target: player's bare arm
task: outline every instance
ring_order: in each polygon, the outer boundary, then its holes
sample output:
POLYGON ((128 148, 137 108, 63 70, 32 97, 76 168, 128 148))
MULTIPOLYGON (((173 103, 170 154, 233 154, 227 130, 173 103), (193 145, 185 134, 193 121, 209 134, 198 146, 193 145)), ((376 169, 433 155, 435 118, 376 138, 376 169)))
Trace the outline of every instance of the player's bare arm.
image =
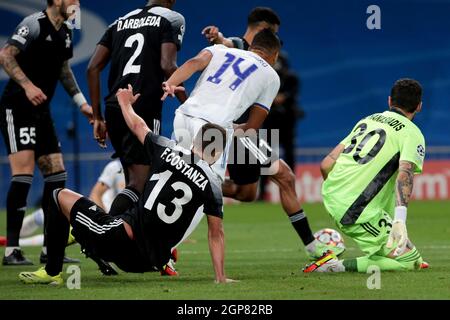
POLYGON ((140 95, 140 94, 133 95, 133 89, 130 84, 127 89, 120 89, 116 95, 123 114, 125 120, 129 128, 142 144, 144 144, 146 136, 151 131, 148 127, 144 120, 135 113, 132 105, 136 102, 140 95))
POLYGON ((93 114, 91 106, 87 102, 82 93, 76 80, 71 67, 69 61, 65 61, 61 70, 60 80, 67 93, 72 97, 75 103, 80 109, 80 110, 88 119, 91 124, 93 123, 93 114))
POLYGON ((414 176, 415 166, 413 163, 406 161, 400 161, 399 168, 399 173, 397 177, 396 184, 396 206, 402 206, 407 207, 412 193, 414 181, 414 176))
POLYGON ((191 77, 194 73, 204 70, 210 62, 212 58, 212 53, 207 50, 202 50, 196 57, 192 58, 185 63, 173 73, 171 77, 165 82, 163 84, 164 96, 163 94, 162 100, 164 100, 169 96, 174 97, 177 92, 186 90, 182 87, 180 85, 191 77))
POLYGON ((264 122, 267 117, 269 112, 265 109, 259 106, 259 105, 255 105, 251 107, 249 117, 247 122, 242 124, 238 125, 235 126, 236 136, 241 135, 244 133, 249 130, 257 130, 261 128, 264 122))
POLYGON ((320 168, 323 179, 326 180, 329 174, 332 170, 338 158, 345 148, 344 144, 340 144, 334 148, 323 160, 321 163, 320 168))
POLYGON ((102 45, 98 45, 90 62, 87 71, 87 77, 90 96, 93 111, 94 127, 93 129, 95 138, 102 149, 106 147, 105 140, 106 142, 107 130, 106 125, 101 110, 101 88, 100 75, 102 71, 110 61, 110 50, 106 47, 102 45))
POLYGON ((226 46, 230 48, 234 48, 234 45, 232 41, 224 36, 219 30, 219 28, 215 26, 206 26, 202 31, 202 33, 210 44, 221 44, 226 46))
MULTIPOLYGON (((165 79, 169 79, 178 68, 177 63, 177 46, 173 43, 163 43, 161 46, 161 69, 164 71, 165 79)), ((185 91, 179 89, 175 94, 179 101, 183 103, 187 100, 187 96, 185 91)), ((182 82, 180 85, 183 86, 182 82)))
POLYGON ((408 161, 400 161, 399 166, 399 172, 396 181, 396 204, 394 220, 392 225, 392 229, 390 233, 388 242, 386 246, 388 248, 393 248, 390 256, 395 257, 400 256, 408 251, 408 245, 409 241, 406 227, 407 209, 412 193, 414 181, 415 164, 408 161), (394 244, 397 246, 394 248, 394 244))
POLYGON ((222 219, 214 216, 207 215, 208 227, 208 239, 210 252, 215 273, 215 283, 226 283, 235 282, 234 280, 228 279, 225 274, 224 262, 225 260, 225 239, 223 227, 223 223, 222 219))
POLYGON ((12 45, 6 45, 0 52, 0 63, 3 67, 6 73, 18 84, 25 90, 26 95, 30 102, 35 106, 37 106, 43 103, 47 100, 47 96, 43 93, 41 89, 35 86, 31 81, 25 74, 19 65, 15 57, 20 53, 20 50, 16 47, 12 45))
POLYGON ((98 205, 102 208, 105 209, 105 206, 102 200, 102 196, 110 189, 105 183, 101 182, 97 182, 91 191, 89 198, 98 205))

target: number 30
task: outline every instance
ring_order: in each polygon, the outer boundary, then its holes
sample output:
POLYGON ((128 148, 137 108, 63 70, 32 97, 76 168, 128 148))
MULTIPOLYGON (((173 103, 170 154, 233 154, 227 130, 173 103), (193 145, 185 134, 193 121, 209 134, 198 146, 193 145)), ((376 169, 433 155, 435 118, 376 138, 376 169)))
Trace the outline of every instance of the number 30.
MULTIPOLYGON (((382 129, 378 128, 378 129, 372 131, 367 134, 358 145, 354 154, 353 159, 360 164, 366 164, 372 160, 380 151, 384 145, 386 140, 386 132, 382 129), (371 139, 374 135, 378 135, 378 140, 371 150, 363 157, 360 156, 362 150, 365 146, 371 139)), ((342 152, 345 154, 351 153, 354 149, 357 143, 357 138, 363 135, 367 129, 367 124, 361 123, 355 130, 356 132, 359 128, 359 132, 351 139, 351 145, 342 152)))

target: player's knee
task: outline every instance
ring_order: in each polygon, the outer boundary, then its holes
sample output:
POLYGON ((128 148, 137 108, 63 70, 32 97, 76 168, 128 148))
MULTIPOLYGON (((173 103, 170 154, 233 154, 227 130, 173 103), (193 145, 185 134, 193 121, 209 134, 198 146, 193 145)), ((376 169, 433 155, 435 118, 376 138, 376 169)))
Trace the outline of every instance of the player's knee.
POLYGON ((287 165, 283 164, 282 164, 277 174, 271 177, 280 187, 291 187, 295 186, 296 178, 295 174, 293 172, 287 165))
POLYGON ((130 181, 130 182, 126 187, 126 188, 131 189, 136 191, 137 193, 142 194, 145 186, 146 180, 141 180, 143 181, 137 180, 132 180, 134 181, 130 181))
POLYGON ((64 204, 66 198, 67 199, 70 195, 70 193, 68 189, 56 189, 52 192, 52 196, 51 201, 53 201, 58 207, 59 208, 61 207, 60 203, 64 204))
POLYGON ((50 155, 46 155, 42 156, 38 159, 38 166, 43 175, 46 176, 52 175, 56 173, 64 172, 65 170, 62 154, 54 154, 50 155))
POLYGON ((35 164, 34 159, 34 153, 31 151, 27 150, 25 151, 21 151, 17 153, 10 155, 9 158, 12 174, 13 176, 18 175, 32 175, 34 172, 34 168, 35 164))
POLYGON ((252 202, 256 200, 256 189, 253 193, 253 190, 238 190, 237 194, 235 199, 242 202, 252 202))

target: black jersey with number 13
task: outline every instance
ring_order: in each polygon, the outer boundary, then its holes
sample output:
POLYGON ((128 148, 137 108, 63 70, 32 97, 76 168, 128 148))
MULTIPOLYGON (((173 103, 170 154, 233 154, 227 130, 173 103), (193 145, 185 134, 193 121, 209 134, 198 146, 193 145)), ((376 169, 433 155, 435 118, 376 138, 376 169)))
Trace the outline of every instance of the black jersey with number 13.
POLYGON ((208 164, 188 151, 177 146, 174 141, 149 133, 145 140, 145 149, 152 161, 151 172, 138 206, 123 217, 132 226, 135 237, 146 265, 160 268, 170 260, 171 250, 188 237, 194 230, 205 214, 221 218, 223 217, 223 204, 221 188, 221 183, 208 164))
POLYGON ((148 6, 133 11, 115 21, 108 29, 99 44, 109 48, 111 55, 111 65, 108 84, 109 88, 109 94, 106 98, 106 106, 118 106, 115 96, 118 89, 125 88, 131 83, 135 92, 141 93, 141 97, 134 106, 135 111, 145 111, 150 112, 153 118, 159 118, 162 106, 160 99, 163 93, 161 84, 164 80, 164 75, 161 66, 161 47, 163 43, 174 43, 180 51, 185 31, 185 19, 181 14, 160 6, 148 6))

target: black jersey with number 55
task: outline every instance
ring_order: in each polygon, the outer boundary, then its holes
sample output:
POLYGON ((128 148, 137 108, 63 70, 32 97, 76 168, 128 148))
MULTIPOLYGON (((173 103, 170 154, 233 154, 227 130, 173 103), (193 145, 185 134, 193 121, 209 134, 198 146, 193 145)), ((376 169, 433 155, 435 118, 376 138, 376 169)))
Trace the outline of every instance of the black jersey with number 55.
POLYGON ((148 155, 152 160, 151 171, 138 207, 123 217, 132 227, 135 237, 146 265, 160 268, 169 261, 171 254, 171 249, 175 247, 189 236, 200 222, 204 214, 223 218, 223 201, 221 189, 221 183, 208 164, 188 151, 176 145, 174 141, 149 133, 145 140, 145 148, 148 155))
POLYGON ((108 29, 99 43, 110 50, 111 65, 108 84, 109 88, 109 94, 106 98, 106 106, 117 105, 115 95, 118 89, 126 88, 128 84, 132 85, 135 91, 141 93, 141 97, 134 106, 135 110, 151 109, 151 116, 159 118, 162 106, 160 99, 163 93, 161 84, 164 80, 164 75, 161 66, 161 47, 163 43, 174 43, 180 51, 185 31, 185 19, 181 14, 160 6, 148 6, 131 12, 115 21, 108 29))

